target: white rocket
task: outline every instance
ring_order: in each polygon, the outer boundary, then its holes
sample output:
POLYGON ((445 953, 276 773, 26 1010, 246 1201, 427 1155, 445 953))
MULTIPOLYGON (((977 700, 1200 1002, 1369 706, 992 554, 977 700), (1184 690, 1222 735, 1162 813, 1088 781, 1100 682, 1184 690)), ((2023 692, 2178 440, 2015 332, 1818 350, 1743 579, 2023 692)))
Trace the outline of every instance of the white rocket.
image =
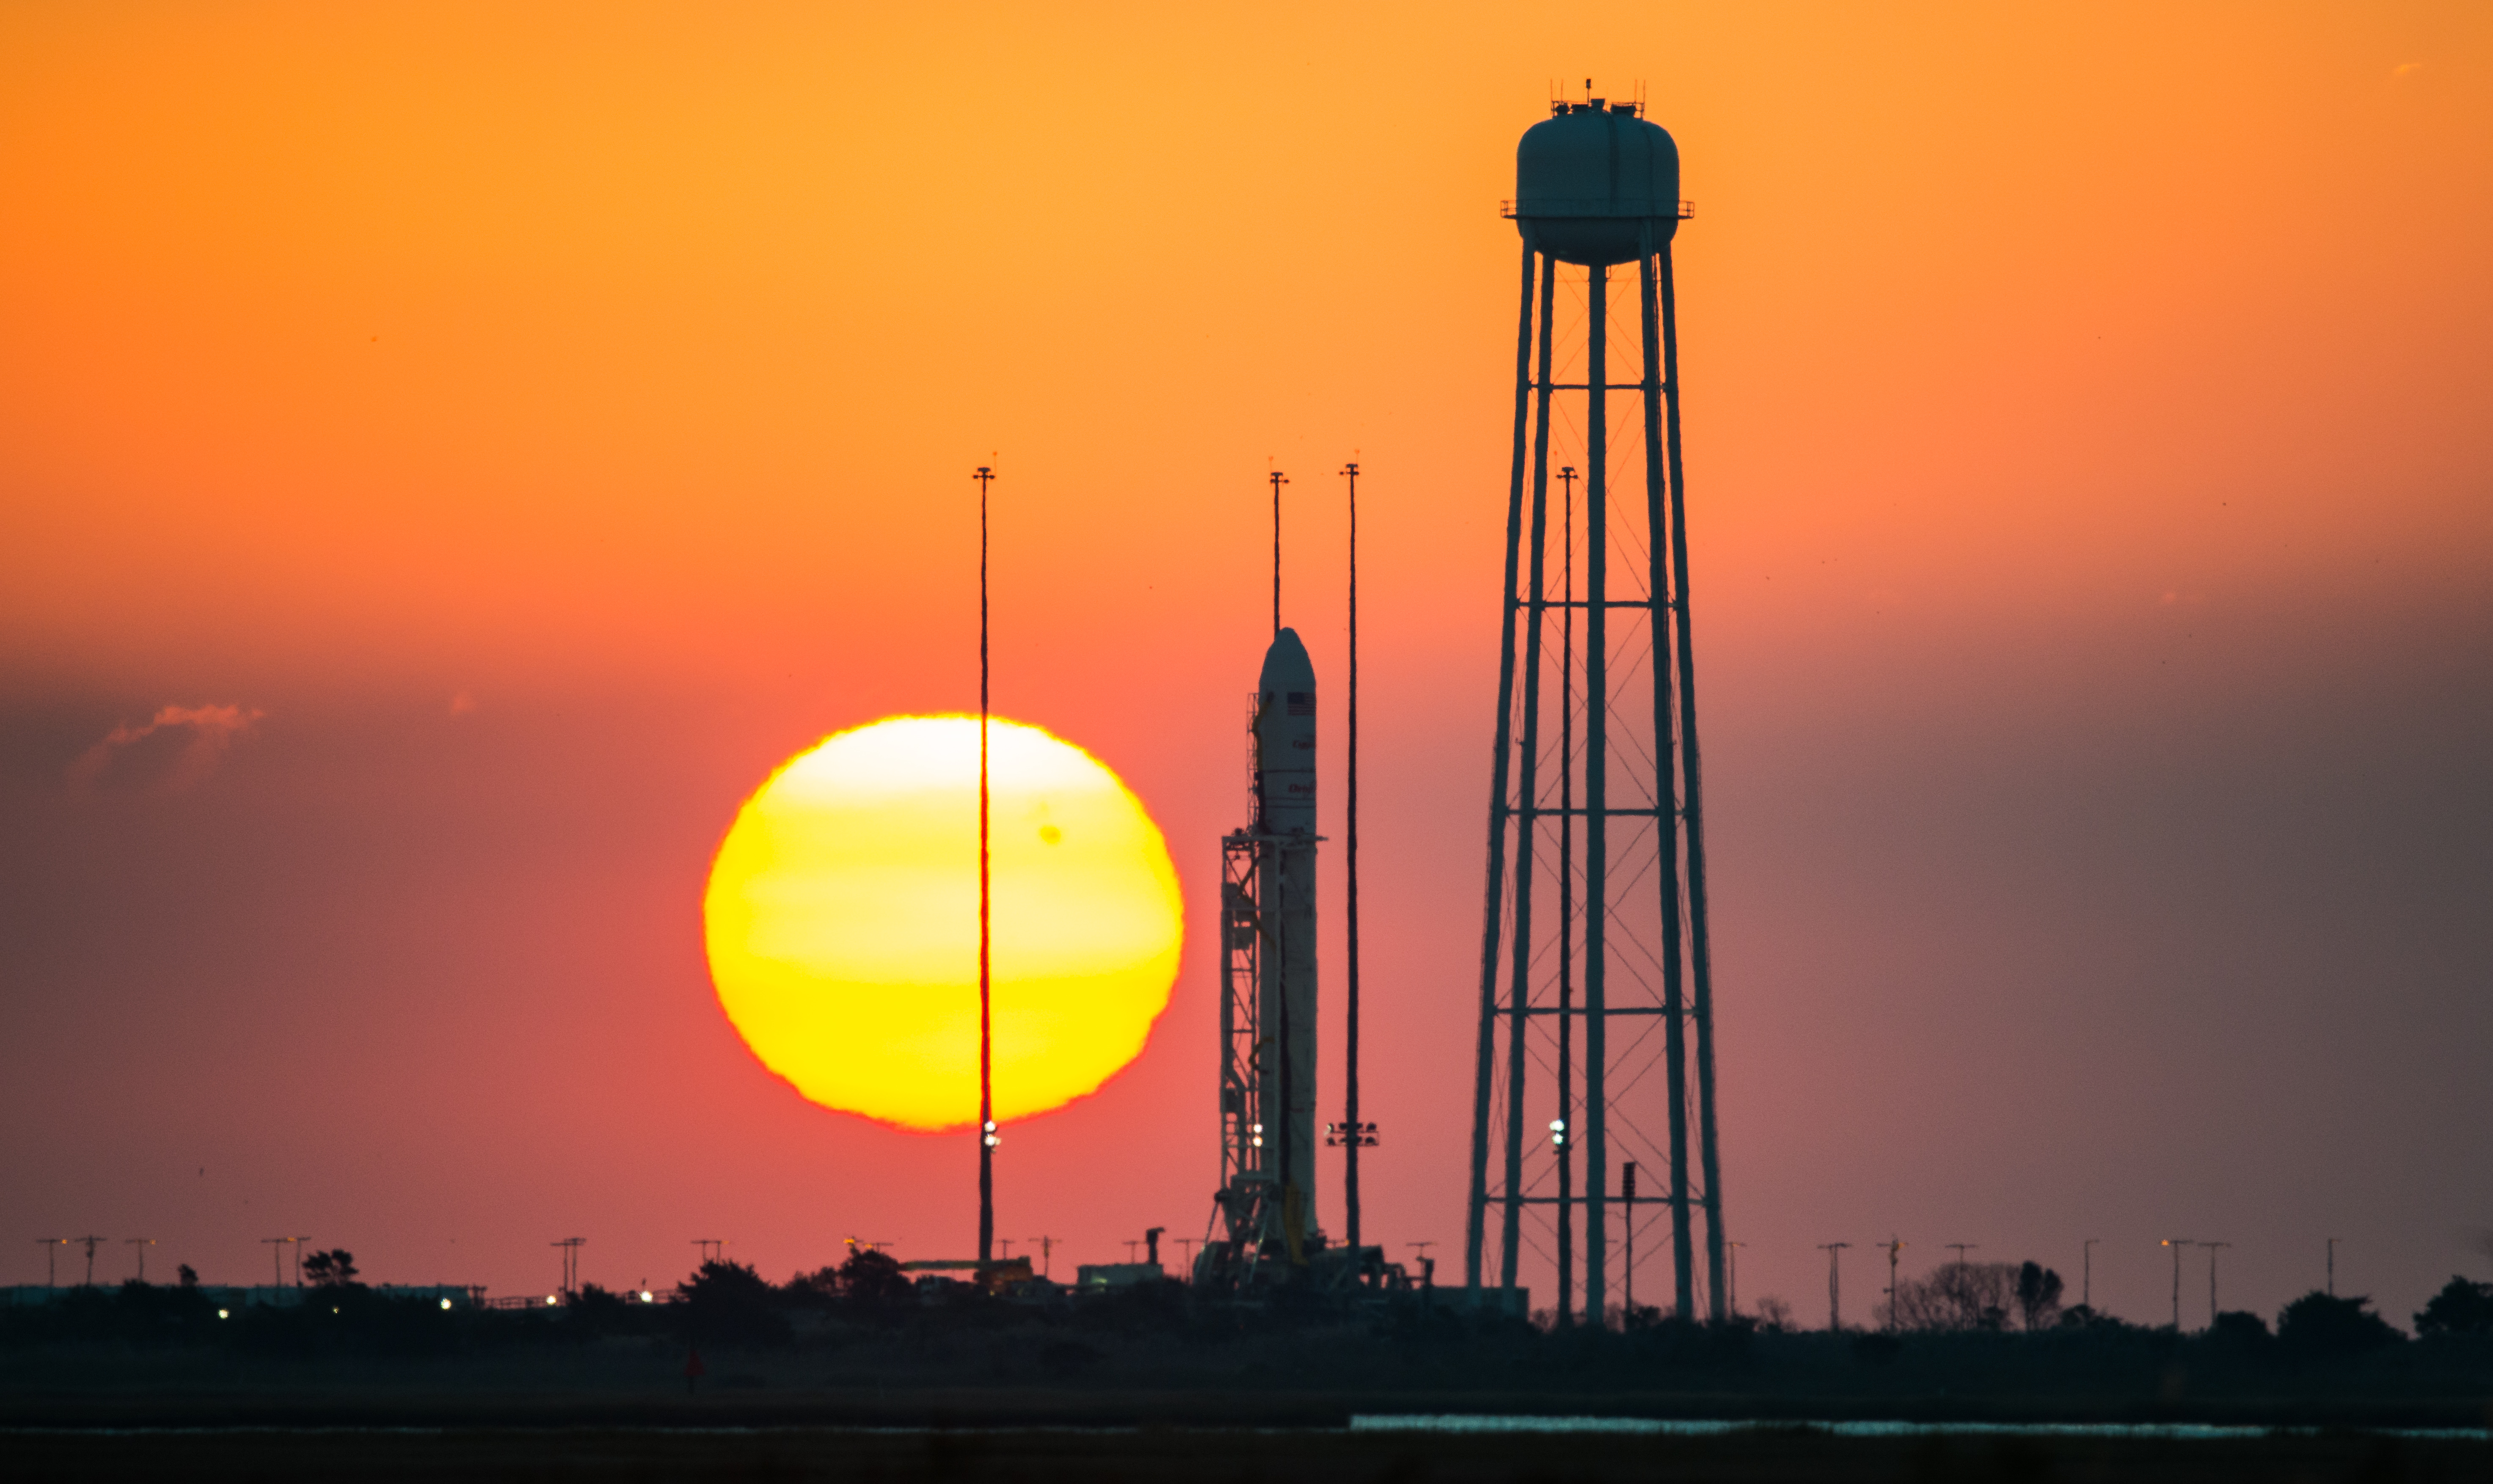
POLYGON ((1258 853, 1258 914, 1268 935, 1262 959, 1259 1021, 1267 1042, 1259 1060, 1260 1103, 1268 1119, 1278 1114, 1277 1142, 1267 1129, 1268 1171, 1280 1200, 1283 1230, 1294 1239, 1316 1229, 1315 1154, 1317 982, 1316 936, 1316 682, 1307 653, 1294 630, 1281 628, 1268 649, 1259 679, 1254 730, 1258 853))

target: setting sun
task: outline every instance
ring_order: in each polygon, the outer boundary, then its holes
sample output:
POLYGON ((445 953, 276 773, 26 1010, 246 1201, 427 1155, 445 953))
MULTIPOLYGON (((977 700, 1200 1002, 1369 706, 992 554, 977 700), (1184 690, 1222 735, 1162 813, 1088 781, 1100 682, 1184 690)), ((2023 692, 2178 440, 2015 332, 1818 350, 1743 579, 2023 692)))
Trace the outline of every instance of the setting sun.
MULTIPOLYGON (((916 1129, 966 1127, 976 1110, 976 720, 969 717, 903 717, 834 735, 787 763, 743 805, 714 862, 704 905, 708 957, 721 1005, 754 1054, 814 1103, 916 1129)), ((1181 895, 1163 838, 1136 797, 1099 760, 1036 727, 997 720, 991 725, 995 1101, 1000 1119, 1048 1112, 1094 1090, 1136 1056, 1169 997, 1183 938, 1181 895)))

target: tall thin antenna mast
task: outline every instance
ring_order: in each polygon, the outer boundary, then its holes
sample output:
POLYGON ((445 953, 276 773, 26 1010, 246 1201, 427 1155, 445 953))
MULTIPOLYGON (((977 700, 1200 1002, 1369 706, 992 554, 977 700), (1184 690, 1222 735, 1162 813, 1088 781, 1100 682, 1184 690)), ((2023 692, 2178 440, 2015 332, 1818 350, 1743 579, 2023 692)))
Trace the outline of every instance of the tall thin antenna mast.
POLYGON ((1358 786, 1359 699, 1357 482, 1360 464, 1347 461, 1340 472, 1346 478, 1349 523, 1348 577, 1348 668, 1346 837, 1346 977, 1344 1172, 1346 1238, 1355 1261, 1362 1242, 1360 1150, 1369 1136, 1361 1119, 1359 1081, 1360 1028, 1360 988, 1358 786))
POLYGON ((974 477, 979 485, 979 661, 980 665, 978 808, 979 934, 978 965, 979 1027, 979 1174, 978 1261, 982 1277, 993 1257, 994 1228, 993 1192, 993 1158, 998 1140, 992 1097, 990 785, 989 727, 990 687, 988 541, 988 490, 994 475, 991 466, 978 466, 974 477))
POLYGON ((1829 1284, 1830 1307, 1830 1332, 1840 1332, 1842 1328, 1840 1318, 1840 1252, 1853 1245, 1847 1242, 1819 1244, 1820 1250, 1828 1250, 1830 1258, 1829 1284))
POLYGON ((1575 1232, 1572 1147, 1567 1139, 1575 1123, 1573 1069, 1574 926, 1575 922, 1574 762, 1575 674, 1573 567, 1573 485, 1578 474, 1571 464, 1558 471, 1564 490, 1562 524, 1562 640, 1559 768, 1560 809, 1557 1037, 1559 1044, 1556 1089, 1559 1128, 1553 1129, 1558 1191, 1556 1214, 1557 1320, 1562 1327, 1573 1320, 1575 1232))
POLYGON ((1281 513, 1280 490, 1289 481, 1285 474, 1276 469, 1268 473, 1268 479, 1272 487, 1274 541, 1273 553, 1273 633, 1277 638, 1280 629, 1281 569, 1281 513))

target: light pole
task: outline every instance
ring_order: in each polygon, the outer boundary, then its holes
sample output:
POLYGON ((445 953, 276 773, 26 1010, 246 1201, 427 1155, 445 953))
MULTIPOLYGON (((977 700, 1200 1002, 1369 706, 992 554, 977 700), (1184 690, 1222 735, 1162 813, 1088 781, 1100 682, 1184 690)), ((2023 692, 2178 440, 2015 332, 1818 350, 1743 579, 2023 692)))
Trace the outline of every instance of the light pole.
POLYGON ((139 1283, 144 1284, 144 1247, 157 1244, 154 1238, 130 1238, 125 1240, 128 1244, 133 1245, 136 1252, 136 1278, 139 1283))
POLYGON ((2209 1275, 2210 1329, 2213 1330, 2218 1313, 2217 1260, 2218 1250, 2233 1244, 2223 1241, 2208 1241, 2200 1243, 2209 1252, 2209 1275))
POLYGON ((1344 1165, 1346 1239, 1356 1262, 1362 1236, 1360 1151, 1367 1136, 1360 1115, 1360 946, 1358 744, 1359 740, 1358 548, 1357 483, 1359 464, 1350 460, 1340 471, 1347 481, 1349 531, 1348 571, 1348 726, 1346 830, 1345 1096, 1344 1165))
POLYGON ((586 1242, 585 1237, 574 1236, 550 1243, 561 1251, 561 1267, 560 1291, 567 1297, 578 1289, 578 1251, 586 1242))
POLYGON ((1958 1254, 1956 1261, 1959 1266, 1966 1262, 1965 1255, 1967 1251, 1978 1249, 1979 1244, 1960 1243, 1941 1244, 1958 1254))
POLYGON ((990 788, 989 726, 990 703, 988 496, 994 473, 990 466, 978 466, 974 476, 979 487, 979 638, 980 693, 978 770, 978 938, 979 1074, 978 1262, 982 1280, 994 1255, 993 1166, 998 1138, 992 1095, 990 788))
POLYGON ((1889 1311, 1886 1327, 1892 1331, 1899 1326, 1897 1304, 1898 1270, 1901 1250, 1906 1245, 1891 1234, 1891 1241, 1886 1245, 1890 1260, 1890 1281, 1887 1290, 1889 1311))
POLYGON ((1829 1251, 1830 1262, 1829 1291, 1830 1297, 1830 1332, 1840 1332, 1842 1328, 1840 1318, 1840 1252, 1853 1245, 1847 1242, 1819 1244, 1820 1250, 1829 1251))
POLYGON ((37 1239, 39 1243, 46 1249, 47 1266, 46 1289, 54 1287, 56 1282, 55 1261, 59 1248, 67 1245, 71 1238, 65 1237, 49 1237, 37 1239))
POLYGON ((2194 1244, 2191 1239, 2165 1238, 2161 1244, 2172 1249, 2174 1258, 2172 1300, 2173 1327, 2178 1335, 2179 1331, 2179 1299, 2181 1248, 2194 1244))

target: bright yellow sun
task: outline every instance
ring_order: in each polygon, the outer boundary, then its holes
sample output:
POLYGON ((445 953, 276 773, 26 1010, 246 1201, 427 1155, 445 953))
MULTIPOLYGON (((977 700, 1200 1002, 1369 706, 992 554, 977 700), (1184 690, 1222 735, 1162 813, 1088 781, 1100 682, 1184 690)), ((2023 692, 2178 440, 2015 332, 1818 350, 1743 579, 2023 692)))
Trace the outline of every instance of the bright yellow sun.
MULTIPOLYGON (((977 720, 973 717, 899 717, 834 735, 784 765, 744 804, 714 860, 704 905, 712 980, 727 1016, 761 1061, 819 1105, 921 1130, 968 1127, 976 1115, 977 720)), ((990 726, 994 1094, 999 1119, 1049 1111, 1091 1092, 1135 1057, 1170 994, 1182 943, 1182 898, 1164 840, 1139 801, 1103 763, 1037 727, 996 720, 990 726)))

